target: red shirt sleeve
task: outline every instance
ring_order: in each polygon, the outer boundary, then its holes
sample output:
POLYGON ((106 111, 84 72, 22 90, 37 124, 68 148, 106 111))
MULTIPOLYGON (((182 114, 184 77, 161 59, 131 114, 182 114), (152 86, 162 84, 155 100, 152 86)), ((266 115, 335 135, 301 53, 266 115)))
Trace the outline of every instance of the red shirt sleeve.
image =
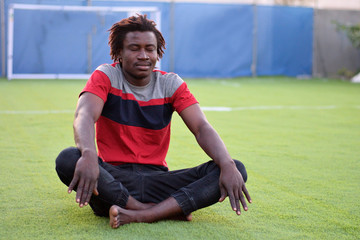
POLYGON ((175 92, 171 98, 172 100, 173 106, 178 113, 182 112, 184 109, 198 102, 188 88, 186 82, 183 82, 180 86, 175 92))
POLYGON ((84 93, 85 92, 89 92, 94 94, 101 98, 104 102, 106 102, 109 91, 110 93, 111 84, 109 79, 107 75, 101 71, 97 70, 95 70, 90 77, 80 95, 84 93))

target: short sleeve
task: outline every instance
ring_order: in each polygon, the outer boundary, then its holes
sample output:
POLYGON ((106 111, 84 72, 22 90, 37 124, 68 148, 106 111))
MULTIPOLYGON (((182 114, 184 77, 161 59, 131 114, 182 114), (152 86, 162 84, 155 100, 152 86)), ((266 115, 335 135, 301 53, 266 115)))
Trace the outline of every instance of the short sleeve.
POLYGON ((174 93, 172 97, 172 102, 173 106, 178 113, 180 113, 186 108, 198 102, 194 96, 190 91, 187 86, 186 82, 183 82, 174 93))
POLYGON ((90 77, 80 95, 84 93, 85 92, 89 92, 94 94, 101 98, 104 102, 106 102, 108 93, 110 92, 111 84, 111 83, 107 75, 101 71, 97 70, 95 70, 90 77))

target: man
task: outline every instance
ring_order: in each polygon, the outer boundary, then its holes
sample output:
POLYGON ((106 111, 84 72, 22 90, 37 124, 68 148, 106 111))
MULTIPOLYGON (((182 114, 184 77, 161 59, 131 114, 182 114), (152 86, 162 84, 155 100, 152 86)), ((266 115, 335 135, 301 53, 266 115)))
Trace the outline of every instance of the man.
POLYGON ((76 191, 76 202, 82 207, 89 204, 97 216, 110 216, 110 225, 114 228, 133 222, 152 222, 164 219, 175 219, 191 220, 191 212, 224 200, 228 195, 233 210, 240 216, 240 203, 247 210, 246 200, 252 202, 245 185, 247 175, 244 165, 240 162, 231 158, 222 140, 206 119, 195 98, 190 92, 185 82, 176 74, 154 70, 156 62, 162 57, 165 44, 162 34, 155 28, 155 23, 141 14, 120 21, 114 24, 110 30, 109 43, 114 63, 101 65, 93 73, 79 97, 73 125, 76 147, 63 150, 56 159, 56 169, 60 178, 68 187, 68 192, 76 191), (174 171, 168 171, 165 159, 169 145, 171 114, 177 111, 202 148, 213 160, 193 168, 174 171), (96 140, 98 152, 95 145, 95 128, 96 123, 96 140))

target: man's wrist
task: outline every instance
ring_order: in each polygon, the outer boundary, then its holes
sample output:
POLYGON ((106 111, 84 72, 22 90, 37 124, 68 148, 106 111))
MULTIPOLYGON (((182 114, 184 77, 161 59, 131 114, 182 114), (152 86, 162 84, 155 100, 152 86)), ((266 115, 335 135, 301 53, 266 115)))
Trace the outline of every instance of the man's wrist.
POLYGON ((86 149, 82 149, 81 152, 82 156, 86 158, 93 158, 97 157, 97 153, 96 150, 87 148, 86 149))
POLYGON ((231 169, 235 167, 236 167, 235 162, 234 163, 233 159, 228 159, 230 160, 226 160, 222 161, 218 164, 220 169, 222 170, 231 169))

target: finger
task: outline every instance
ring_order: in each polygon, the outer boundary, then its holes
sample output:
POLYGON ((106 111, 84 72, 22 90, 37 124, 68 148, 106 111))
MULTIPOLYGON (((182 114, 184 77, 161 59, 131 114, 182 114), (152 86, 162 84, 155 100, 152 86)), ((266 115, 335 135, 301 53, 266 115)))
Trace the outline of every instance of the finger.
POLYGON ((243 187, 243 191, 249 203, 252 203, 252 200, 248 192, 246 186, 245 188, 245 184, 243 187))
POLYGON ((244 210, 247 211, 248 209, 247 204, 245 200, 245 198, 240 189, 239 195, 241 196, 239 196, 241 204, 242 204, 244 210))
POLYGON ((82 180, 81 179, 79 183, 78 183, 76 195, 76 202, 79 203, 80 208, 81 206, 81 201, 84 189, 84 181, 82 180))
POLYGON ((97 189, 98 183, 96 180, 95 186, 93 192, 94 195, 98 196, 99 194, 99 193, 97 189))
POLYGON ((84 184, 83 193, 80 200, 80 207, 84 206, 87 201, 89 194, 91 197, 92 192, 92 188, 90 191, 90 184, 88 181, 85 181, 84 184), (90 195, 89 193, 90 192, 90 195))
POLYGON ((241 209, 239 201, 239 195, 238 193, 237 195, 235 191, 235 201, 236 210, 236 214, 239 215, 241 214, 241 209))
POLYGON ((236 211, 237 211, 236 205, 235 202, 235 198, 233 194, 234 193, 228 193, 230 204, 233 210, 236 211))
POLYGON ((76 185, 78 181, 78 176, 76 175, 75 174, 70 184, 69 185, 68 189, 68 193, 71 193, 74 188, 76 185))
POLYGON ((225 189, 221 186, 220 187, 220 191, 221 195, 219 201, 219 202, 223 202, 227 196, 227 193, 225 189))
POLYGON ((92 196, 93 190, 94 192, 95 184, 96 183, 92 183, 88 189, 87 194, 87 198, 86 196, 85 203, 83 204, 88 205, 89 202, 92 196))

